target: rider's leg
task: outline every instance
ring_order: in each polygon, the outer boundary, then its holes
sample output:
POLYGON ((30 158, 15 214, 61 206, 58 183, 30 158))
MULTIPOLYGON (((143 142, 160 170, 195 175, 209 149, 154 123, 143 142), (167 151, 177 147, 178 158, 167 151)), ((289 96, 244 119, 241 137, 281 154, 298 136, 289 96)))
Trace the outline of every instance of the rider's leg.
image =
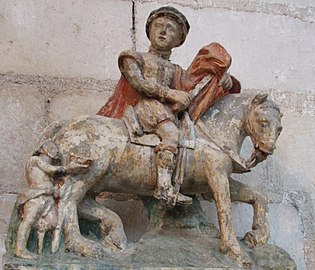
POLYGON ((161 138, 161 144, 157 146, 156 151, 157 177, 157 188, 155 192, 154 196, 168 204, 173 206, 177 203, 182 204, 191 204, 192 198, 185 196, 181 194, 176 194, 172 185, 172 177, 175 167, 176 163, 176 159, 177 149, 179 137, 179 131, 176 125, 171 121, 165 121, 161 123, 155 133, 161 138))

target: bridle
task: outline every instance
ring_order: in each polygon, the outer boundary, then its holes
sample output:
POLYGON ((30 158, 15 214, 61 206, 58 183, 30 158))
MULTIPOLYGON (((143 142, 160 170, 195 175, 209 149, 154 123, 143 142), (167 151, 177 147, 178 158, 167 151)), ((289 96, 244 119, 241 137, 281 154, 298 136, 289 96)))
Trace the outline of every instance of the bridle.
MULTIPOLYGON (((253 144, 253 149, 251 154, 248 160, 246 160, 239 155, 239 154, 234 152, 231 148, 214 139, 210 134, 206 126, 200 121, 197 122, 196 125, 203 134, 209 141, 209 142, 204 141, 200 141, 201 143, 210 147, 215 148, 228 155, 234 162, 238 164, 238 172, 243 173, 241 172, 246 172, 250 171, 250 169, 254 167, 266 159, 271 153, 264 150, 260 143, 255 136, 254 128, 253 128, 250 120, 254 108, 251 108, 247 114, 245 118, 245 125, 244 127, 246 132, 251 139, 253 144)), ((281 114, 280 110, 276 107, 272 106, 271 108, 277 110, 281 114)), ((201 139, 196 139, 199 140, 201 139)))
MULTIPOLYGON (((261 162, 265 160, 268 156, 272 154, 272 153, 265 151, 261 146, 261 145, 255 136, 254 129, 252 126, 250 119, 251 118, 251 114, 253 111, 253 107, 248 113, 246 117, 245 124, 245 129, 247 133, 250 137, 252 141, 253 145, 253 149, 250 158, 246 161, 248 168, 249 169, 254 167, 261 162)), ((276 110, 281 114, 280 110, 276 107, 272 106, 274 107, 268 107, 276 110)))
POLYGON ((205 125, 200 121, 199 120, 196 124, 196 125, 202 133, 208 140, 203 140, 199 138, 196 139, 198 142, 204 145, 218 150, 224 153, 230 157, 233 161, 239 165, 238 168, 238 172, 241 173, 245 172, 249 172, 251 168, 255 167, 256 165, 264 160, 268 157, 269 153, 268 154, 258 148, 254 148, 250 157, 247 161, 229 147, 217 141, 211 137, 209 132, 205 125))

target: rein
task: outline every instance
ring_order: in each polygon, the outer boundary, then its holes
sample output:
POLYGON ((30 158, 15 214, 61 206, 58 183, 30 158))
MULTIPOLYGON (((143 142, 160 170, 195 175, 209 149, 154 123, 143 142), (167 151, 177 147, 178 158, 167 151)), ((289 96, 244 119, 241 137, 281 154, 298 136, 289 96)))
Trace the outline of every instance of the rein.
POLYGON ((229 156, 233 161, 239 165, 240 165, 241 173, 249 172, 251 168, 255 167, 256 165, 267 158, 268 154, 266 154, 257 148, 254 148, 250 157, 247 161, 234 151, 228 146, 217 141, 212 137, 209 134, 207 127, 201 121, 197 121, 196 125, 202 133, 209 141, 209 142, 204 140, 196 139, 197 140, 201 143, 214 149, 219 150, 229 156))

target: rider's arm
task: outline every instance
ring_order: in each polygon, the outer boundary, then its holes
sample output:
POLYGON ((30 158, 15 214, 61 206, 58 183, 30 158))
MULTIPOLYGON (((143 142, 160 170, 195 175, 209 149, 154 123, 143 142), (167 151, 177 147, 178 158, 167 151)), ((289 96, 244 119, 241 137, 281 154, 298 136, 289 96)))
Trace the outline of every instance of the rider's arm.
POLYGON ((134 59, 125 57, 122 62, 123 66, 121 70, 122 73, 125 77, 130 85, 137 91, 141 94, 146 96, 149 97, 159 99, 163 102, 163 99, 167 99, 168 94, 171 89, 170 88, 157 83, 151 80, 145 79, 142 74, 142 72, 140 68, 138 63, 134 59))
POLYGON ((162 102, 178 103, 178 111, 184 110, 190 103, 191 99, 188 93, 181 91, 175 90, 157 83, 151 80, 148 80, 143 77, 142 72, 137 61, 131 58, 124 58, 122 61, 122 66, 121 71, 127 80, 130 85, 137 91, 141 94, 145 95, 145 96, 158 99, 162 102))

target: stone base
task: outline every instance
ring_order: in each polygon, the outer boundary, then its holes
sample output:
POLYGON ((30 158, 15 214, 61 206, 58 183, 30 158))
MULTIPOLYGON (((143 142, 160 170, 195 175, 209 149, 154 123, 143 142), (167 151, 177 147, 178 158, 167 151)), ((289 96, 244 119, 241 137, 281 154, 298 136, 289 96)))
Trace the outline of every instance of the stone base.
MULTIPOLYGON (((214 228, 209 228, 201 233, 194 230, 187 229, 175 230, 155 230, 146 234, 136 243, 132 244, 123 252, 117 253, 102 260, 81 257, 60 251, 59 254, 51 255, 47 250, 45 255, 37 261, 23 260, 6 253, 3 259, 3 266, 4 270, 11 270, 15 269, 24 270, 46 270, 50 269, 59 270, 77 269, 84 270, 104 270, 108 269, 115 270, 130 270, 134 269, 145 270, 153 269, 168 270, 193 270, 197 269, 208 270, 235 270, 240 268, 232 262, 224 255, 218 251, 219 243, 219 239, 216 235, 214 228)), ((241 246, 249 255, 255 264, 253 269, 271 269, 296 270, 295 263, 285 251, 274 245, 266 245, 262 247, 251 249, 241 242, 241 246)))

